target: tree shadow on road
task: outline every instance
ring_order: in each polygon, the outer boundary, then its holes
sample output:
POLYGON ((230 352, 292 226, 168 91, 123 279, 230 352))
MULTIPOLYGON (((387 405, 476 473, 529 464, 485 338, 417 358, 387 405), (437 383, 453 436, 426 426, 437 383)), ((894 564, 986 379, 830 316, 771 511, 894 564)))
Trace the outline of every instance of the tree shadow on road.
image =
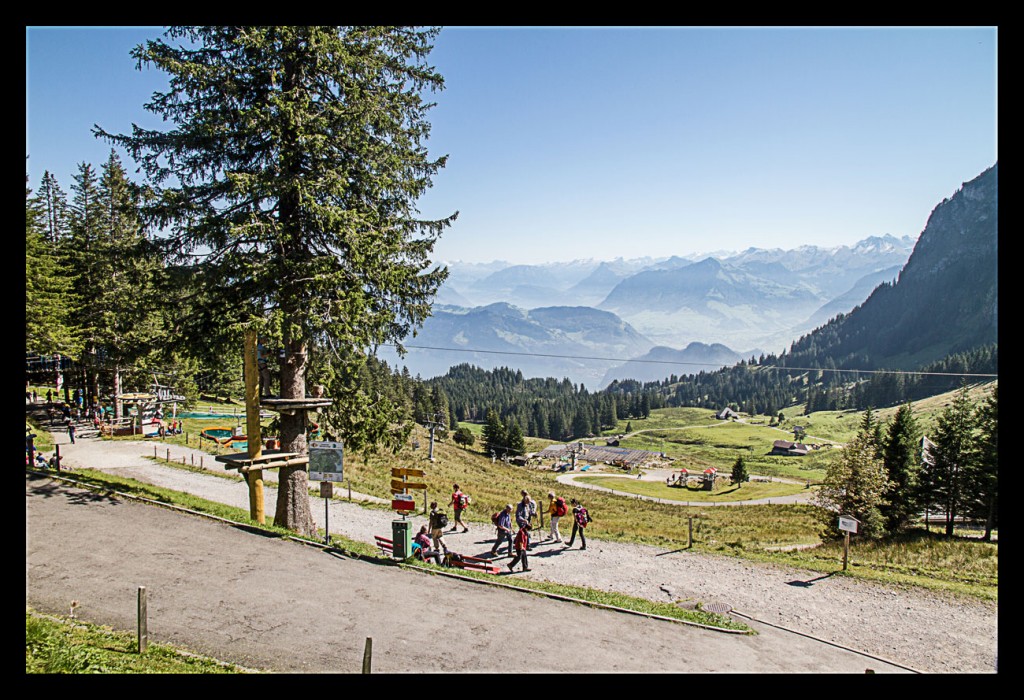
POLYGON ((788 585, 799 587, 811 587, 817 582, 835 575, 836 572, 832 572, 806 581, 802 581, 796 580, 787 582, 788 585))

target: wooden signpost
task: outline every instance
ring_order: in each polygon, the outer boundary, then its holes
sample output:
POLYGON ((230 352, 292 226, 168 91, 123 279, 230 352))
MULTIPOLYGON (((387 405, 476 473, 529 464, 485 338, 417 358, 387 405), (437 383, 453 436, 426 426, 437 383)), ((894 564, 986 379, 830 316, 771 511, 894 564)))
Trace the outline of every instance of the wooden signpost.
POLYGON ((410 490, 425 490, 428 486, 420 481, 415 482, 409 481, 409 477, 421 478, 425 476, 425 471, 421 469, 409 468, 392 468, 391 491, 393 495, 392 504, 393 509, 401 512, 404 520, 407 513, 415 509, 415 504, 412 495, 407 492, 410 490))
POLYGON ((839 516, 838 526, 839 530, 845 532, 844 545, 843 571, 847 570, 849 550, 850 536, 851 532, 856 533, 858 530, 859 521, 855 518, 847 516, 839 516))

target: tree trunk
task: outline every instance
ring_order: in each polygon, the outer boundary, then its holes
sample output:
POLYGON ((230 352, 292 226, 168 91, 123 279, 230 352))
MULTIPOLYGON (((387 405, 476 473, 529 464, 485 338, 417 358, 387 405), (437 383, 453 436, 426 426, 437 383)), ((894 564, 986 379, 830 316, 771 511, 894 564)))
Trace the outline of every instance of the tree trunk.
POLYGON ((983 541, 987 542, 991 542, 991 536, 994 525, 995 505, 995 496, 989 496, 988 503, 988 510, 985 525, 985 530, 983 538, 983 541))
MULTIPOLYGON (((310 537, 316 536, 316 524, 311 511, 308 489, 308 473, 304 467, 284 467, 280 469, 278 492, 274 524, 310 537)), ((286 356, 282 366, 280 379, 282 399, 305 399, 306 347, 302 341, 291 340, 286 342, 286 356)), ((282 451, 300 454, 308 454, 305 410, 294 413, 280 413, 280 435, 282 451)))
POLYGON ((118 419, 122 417, 123 411, 122 401, 118 397, 122 394, 121 383, 121 375, 119 367, 115 365, 113 375, 113 388, 114 400, 113 404, 114 414, 113 413, 114 419, 118 419))

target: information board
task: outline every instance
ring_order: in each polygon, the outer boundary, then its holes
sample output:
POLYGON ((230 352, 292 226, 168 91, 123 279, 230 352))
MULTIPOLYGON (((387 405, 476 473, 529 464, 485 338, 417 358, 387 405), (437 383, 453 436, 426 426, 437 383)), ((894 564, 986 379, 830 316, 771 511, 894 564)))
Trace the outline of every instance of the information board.
POLYGON ((339 482, 343 481, 343 443, 337 442, 314 441, 309 443, 309 480, 314 481, 339 482))
POLYGON ((857 533, 859 521, 853 517, 839 516, 838 528, 841 531, 853 533, 857 533))

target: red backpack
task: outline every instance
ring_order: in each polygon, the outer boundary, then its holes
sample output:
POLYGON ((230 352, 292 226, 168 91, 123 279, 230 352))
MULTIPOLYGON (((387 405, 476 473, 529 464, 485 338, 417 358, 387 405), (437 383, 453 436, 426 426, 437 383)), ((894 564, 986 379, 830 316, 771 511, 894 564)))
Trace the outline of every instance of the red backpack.
POLYGON ((564 498, 560 497, 555 499, 555 516, 564 516, 567 512, 567 507, 564 498))

